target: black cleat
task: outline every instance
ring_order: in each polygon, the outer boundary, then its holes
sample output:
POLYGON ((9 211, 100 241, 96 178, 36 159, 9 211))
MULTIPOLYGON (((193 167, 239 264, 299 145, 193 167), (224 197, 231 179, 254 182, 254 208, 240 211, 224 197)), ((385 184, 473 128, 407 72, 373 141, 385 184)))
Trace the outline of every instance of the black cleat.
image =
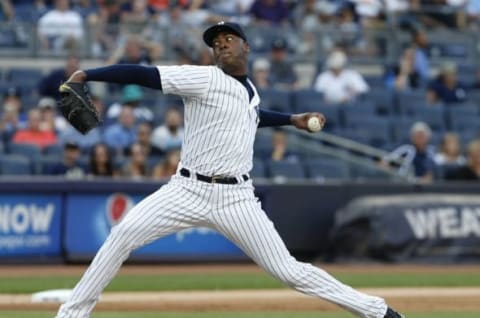
POLYGON ((387 311, 384 317, 385 318, 404 318, 406 317, 402 315, 393 310, 392 308, 388 307, 387 311))

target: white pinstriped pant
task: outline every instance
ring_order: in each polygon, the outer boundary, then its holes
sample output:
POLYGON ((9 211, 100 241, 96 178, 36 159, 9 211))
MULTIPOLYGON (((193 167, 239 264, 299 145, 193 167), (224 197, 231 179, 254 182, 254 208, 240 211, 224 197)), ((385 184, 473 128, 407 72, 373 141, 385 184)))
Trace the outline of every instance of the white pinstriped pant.
POLYGON ((154 240, 187 228, 199 226, 211 228, 218 231, 237 245, 262 268, 287 285, 303 293, 332 302, 363 318, 383 318, 387 308, 384 299, 363 294, 341 283, 324 271, 309 264, 298 262, 291 256, 275 228, 262 209, 254 193, 252 184, 250 180, 241 184, 231 185, 211 184, 175 175, 170 182, 140 202, 127 214, 122 222, 113 228, 110 234, 82 278, 74 289, 71 298, 60 307, 57 318, 88 318, 97 302, 102 291, 114 277, 124 262, 132 251, 154 240))

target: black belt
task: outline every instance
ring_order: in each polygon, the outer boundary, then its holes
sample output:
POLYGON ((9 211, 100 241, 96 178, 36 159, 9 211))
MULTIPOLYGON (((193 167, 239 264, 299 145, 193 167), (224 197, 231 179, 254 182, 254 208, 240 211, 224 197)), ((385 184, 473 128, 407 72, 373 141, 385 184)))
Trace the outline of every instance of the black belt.
MULTIPOLYGON (((230 184, 238 184, 239 180, 235 177, 219 176, 207 176, 196 173, 196 178, 197 180, 209 183, 230 184)), ((188 169, 184 168, 180 168, 180 175, 184 176, 185 177, 191 177, 191 173, 188 169)), ((248 175, 243 175, 241 176, 243 180, 243 181, 247 181, 249 179, 248 175)))

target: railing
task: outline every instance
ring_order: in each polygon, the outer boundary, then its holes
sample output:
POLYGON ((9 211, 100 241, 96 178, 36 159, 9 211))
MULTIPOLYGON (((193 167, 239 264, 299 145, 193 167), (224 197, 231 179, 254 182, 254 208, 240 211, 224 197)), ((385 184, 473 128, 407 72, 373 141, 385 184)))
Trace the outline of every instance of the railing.
MULTIPOLYGON (((144 39, 163 47, 163 52, 158 60, 174 60, 180 47, 188 53, 195 52, 205 47, 201 39, 202 28, 169 28, 152 25, 114 25, 106 26, 101 29, 84 26, 84 36, 75 43, 63 48, 45 48, 39 38, 36 25, 16 22, 0 24, 0 57, 56 58, 60 56, 65 56, 73 51, 84 59, 99 59, 104 60, 110 57, 116 49, 124 44, 128 35, 133 35, 139 39, 144 39), (111 37, 110 42, 104 37, 111 37)), ((282 36, 288 40, 291 58, 298 62, 305 62, 316 63, 324 58, 330 46, 325 44, 351 39, 352 35, 347 32, 342 32, 333 27, 323 27, 310 33, 291 27, 274 28, 270 27, 246 27, 246 31, 252 50, 252 56, 268 54, 270 41, 275 37, 282 36)), ((362 44, 360 48, 350 50, 350 56, 353 63, 382 64, 397 61, 402 49, 410 42, 410 34, 403 30, 388 27, 380 29, 362 29, 360 33, 362 44)), ((480 39, 479 32, 467 31, 441 30, 427 31, 430 47, 429 52, 433 63, 439 62, 446 59, 455 60, 462 63, 480 63, 480 49, 477 45, 480 39)))

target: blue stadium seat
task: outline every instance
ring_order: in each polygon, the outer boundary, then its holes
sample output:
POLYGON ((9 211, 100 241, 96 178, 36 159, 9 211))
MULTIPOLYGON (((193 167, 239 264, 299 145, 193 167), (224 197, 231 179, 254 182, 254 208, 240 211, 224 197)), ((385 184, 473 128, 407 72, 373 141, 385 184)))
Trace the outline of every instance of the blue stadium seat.
POLYGON ((391 122, 393 133, 394 140, 397 144, 408 143, 410 140, 410 130, 412 126, 415 122, 415 119, 407 117, 393 117, 391 118, 391 122))
POLYGON ((11 143, 9 146, 9 153, 12 154, 22 155, 33 160, 41 156, 41 150, 38 146, 31 144, 15 143, 11 143))
POLYGON ((58 157, 59 158, 61 158, 63 154, 63 147, 60 145, 56 145, 50 145, 45 147, 43 150, 44 155, 50 156, 48 155, 54 155, 58 157))
POLYGON ((7 78, 11 83, 26 84, 36 85, 41 79, 43 75, 42 76, 42 72, 38 69, 32 68, 13 68, 9 70, 7 74, 7 78))
POLYGON ((263 129, 256 135, 254 143, 254 156, 257 157, 261 158, 265 158, 269 157, 271 153, 273 148, 272 143, 272 136, 270 132, 267 130, 263 129))
POLYGON ((309 178, 317 181, 332 180, 347 180, 349 177, 349 171, 348 164, 338 159, 326 158, 320 158, 316 159, 309 159, 305 161, 305 165, 307 172, 309 178))
POLYGON ((478 117, 452 117, 451 120, 451 127, 454 131, 462 134, 470 132, 470 133, 474 134, 478 132, 480 132, 480 118, 478 117))
POLYGON ((386 172, 380 169, 365 166, 358 164, 351 164, 350 167, 351 177, 355 180, 386 180, 391 178, 391 176, 386 172))
POLYGON ((32 169, 30 160, 26 157, 21 155, 2 155, 0 158, 0 173, 3 175, 28 175, 32 174, 32 169))
POLYGON ((480 119, 479 114, 479 110, 474 104, 466 103, 460 104, 449 104, 446 110, 448 126, 451 129, 458 129, 458 122, 464 119, 475 118, 480 119))
POLYGON ((288 178, 299 179, 306 177, 304 169, 301 163, 297 162, 283 161, 269 161, 268 164, 269 177, 280 180, 281 179, 290 179, 288 178))
POLYGON ((430 106, 418 107, 414 109, 413 117, 417 120, 423 121, 427 123, 431 128, 433 130, 437 132, 442 132, 446 130, 445 112, 445 108, 439 104, 434 106, 430 106))
POLYGON ((260 107, 266 109, 274 110, 284 112, 292 112, 291 101, 290 96, 290 92, 276 89, 263 89, 258 92, 261 100, 260 107))
POLYGON ((360 103, 356 103, 351 105, 346 105, 339 108, 340 112, 343 116, 343 121, 346 128, 351 127, 356 122, 358 118, 366 118, 364 117, 376 118, 376 109, 374 104, 369 102, 364 102, 360 103))
POLYGON ((375 105, 376 113, 380 115, 388 115, 392 114, 396 112, 394 100, 394 96, 390 90, 384 89, 376 89, 369 92, 363 96, 363 100, 371 102, 375 105))
POLYGON ((323 94, 311 89, 306 89, 304 90, 299 90, 293 93, 292 98, 292 102, 293 110, 298 112, 307 111, 316 111, 320 105, 325 104, 323 94))
POLYGON ((265 164, 263 160, 259 158, 254 158, 253 161, 253 167, 251 171, 250 172, 250 176, 255 179, 256 178, 265 178, 267 174, 266 173, 266 169, 265 164))
POLYGON ((51 170, 58 164, 62 162, 62 157, 54 154, 49 154, 51 155, 44 155, 37 158, 34 162, 34 170, 35 174, 40 175, 48 175, 51 170))
POLYGON ((385 87, 385 81, 383 77, 384 76, 370 75, 365 75, 364 78, 368 85, 369 85, 370 89, 380 89, 385 87))
POLYGON ((425 90, 414 90, 416 91, 411 91, 399 92, 395 94, 394 99, 398 114, 399 113, 405 115, 412 115, 411 110, 419 106, 424 106, 426 103, 426 98, 427 94, 425 90))

